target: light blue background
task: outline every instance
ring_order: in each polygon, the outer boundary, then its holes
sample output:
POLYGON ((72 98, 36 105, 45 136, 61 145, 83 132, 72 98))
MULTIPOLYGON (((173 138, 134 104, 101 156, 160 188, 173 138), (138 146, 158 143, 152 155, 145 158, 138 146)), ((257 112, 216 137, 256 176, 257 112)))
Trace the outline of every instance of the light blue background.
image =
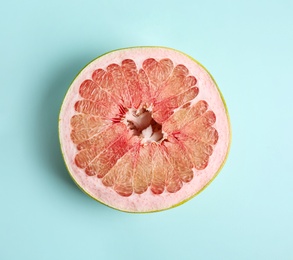
POLYGON ((292 245, 293 219, 292 193, 293 169, 292 137, 293 119, 292 95, 293 57, 293 2, 289 0, 263 1, 112 1, 68 1, 30 1, 10 0, 1 3, 0 29, 0 50, 1 100, 0 104, 1 168, 0 259, 141 259, 232 259, 293 259, 292 245), (122 213, 102 205, 83 194, 70 179, 63 162, 59 147, 57 126, 58 114, 64 95, 72 80, 82 67, 95 57, 113 49, 138 45, 160 45, 176 48, 194 57, 207 67, 219 84, 229 108, 233 131, 233 141, 229 158, 222 172, 203 193, 180 207, 160 213, 139 215, 122 213))

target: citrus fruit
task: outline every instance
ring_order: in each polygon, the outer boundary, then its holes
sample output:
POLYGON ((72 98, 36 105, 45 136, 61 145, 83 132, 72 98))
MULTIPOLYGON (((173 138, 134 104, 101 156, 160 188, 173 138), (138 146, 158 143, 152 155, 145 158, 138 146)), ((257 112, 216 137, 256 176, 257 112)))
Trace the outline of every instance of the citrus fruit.
POLYGON ((134 47, 132 48, 116 50, 102 55, 87 65, 74 80, 65 97, 59 117, 59 134, 62 152, 70 175, 81 189, 91 197, 109 206, 122 211, 133 212, 152 212, 170 208, 181 204, 197 194, 213 180, 226 160, 230 142, 230 125, 226 106, 217 85, 205 68, 189 56, 173 49, 162 47, 134 47))

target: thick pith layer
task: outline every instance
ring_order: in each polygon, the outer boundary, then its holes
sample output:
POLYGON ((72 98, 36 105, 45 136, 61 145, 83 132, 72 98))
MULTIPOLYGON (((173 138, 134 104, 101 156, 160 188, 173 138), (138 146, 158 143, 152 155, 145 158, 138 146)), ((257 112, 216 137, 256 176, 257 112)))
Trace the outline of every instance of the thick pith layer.
POLYGON ((93 197, 111 206, 128 211, 149 211, 166 208, 185 200, 203 188, 216 173, 227 153, 229 138, 229 128, 225 109, 215 84, 203 68, 183 54, 167 49, 154 49, 142 48, 139 56, 136 49, 125 50, 119 55, 105 55, 88 66, 75 81, 71 89, 71 100, 65 100, 66 106, 71 112, 64 112, 64 104, 61 112, 66 120, 70 120, 69 126, 60 127, 60 133, 68 141, 73 142, 74 151, 70 152, 63 148, 72 175, 80 186, 93 197), (211 89, 209 98, 204 98, 207 94, 206 85, 211 89))

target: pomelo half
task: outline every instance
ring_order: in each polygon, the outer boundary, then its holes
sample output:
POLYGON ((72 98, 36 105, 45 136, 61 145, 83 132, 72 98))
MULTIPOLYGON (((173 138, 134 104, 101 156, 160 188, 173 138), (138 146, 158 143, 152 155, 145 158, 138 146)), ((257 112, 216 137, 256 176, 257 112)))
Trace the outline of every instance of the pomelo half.
POLYGON ((71 85, 62 104, 59 120, 59 134, 62 152, 70 175, 81 189, 91 197, 115 209, 130 212, 152 212, 167 209, 181 204, 196 195, 208 185, 218 173, 225 161, 229 150, 231 133, 227 109, 221 93, 212 77, 203 66, 187 55, 173 49, 162 47, 134 47, 132 48, 116 50, 105 54, 92 61, 80 72, 71 85))

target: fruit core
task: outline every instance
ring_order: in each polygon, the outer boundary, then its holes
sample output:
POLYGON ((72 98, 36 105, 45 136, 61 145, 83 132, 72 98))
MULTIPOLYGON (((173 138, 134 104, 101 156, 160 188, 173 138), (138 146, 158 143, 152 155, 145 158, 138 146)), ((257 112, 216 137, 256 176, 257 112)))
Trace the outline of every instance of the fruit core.
POLYGON ((124 121, 128 127, 132 132, 132 134, 141 138, 142 143, 147 143, 155 141, 155 142, 159 142, 163 140, 162 125, 158 123, 152 118, 152 114, 150 110, 151 109, 143 108, 145 107, 138 109, 130 109, 126 112, 124 121))

